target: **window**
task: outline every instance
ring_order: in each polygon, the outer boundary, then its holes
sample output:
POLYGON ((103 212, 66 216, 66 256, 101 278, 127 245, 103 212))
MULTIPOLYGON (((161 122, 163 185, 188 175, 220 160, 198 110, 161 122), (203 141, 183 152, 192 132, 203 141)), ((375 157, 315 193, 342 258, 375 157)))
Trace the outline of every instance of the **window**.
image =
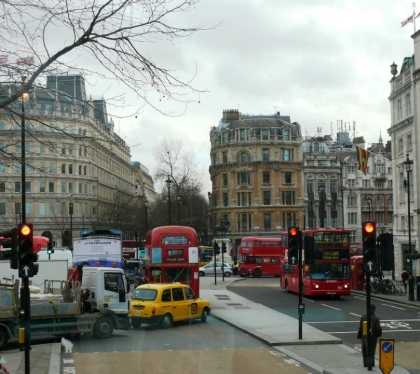
POLYGON ((223 206, 226 207, 228 206, 228 193, 223 193, 223 206))
POLYGON ((79 175, 82 175, 82 167, 83 166, 79 165, 79 175))
POLYGON ((227 186, 228 184, 228 175, 226 174, 222 174, 222 184, 223 186, 227 186))
POLYGON ((410 133, 408 136, 407 134, 407 150, 412 150, 412 137, 410 133))
POLYGON ((292 161, 293 159, 293 150, 289 149, 284 149, 283 152, 283 160, 286 161, 292 161))
POLYGON ((17 192, 21 192, 21 182, 16 182, 14 183, 15 187, 14 191, 17 192))
POLYGON ((84 166, 84 175, 87 175, 87 166, 84 166))
POLYGON ((262 157, 263 161, 269 161, 269 149, 263 149, 262 152, 262 157))
POLYGON ((282 204, 285 205, 294 205, 295 203, 295 195, 294 191, 282 191, 282 204))
POLYGON ((66 193, 67 187, 67 183, 65 182, 61 182, 61 191, 62 193, 66 193))
POLYGON ((54 150, 53 145, 49 145, 48 148, 48 150, 49 154, 53 154, 54 152, 54 150))
POLYGON ((42 202, 40 203, 39 204, 39 212, 40 216, 45 216, 46 214, 46 203, 42 202))
POLYGON ((362 184, 363 188, 370 188, 370 179, 366 179, 368 180, 362 180, 362 184))
POLYGON ((29 181, 30 182, 25 182, 25 192, 31 192, 31 182, 29 181))
POLYGON ((40 193, 45 193, 46 191, 46 182, 40 182, 40 193))
POLYGON ((308 180, 307 183, 307 193, 309 194, 314 193, 314 181, 310 180, 308 180))
POLYGON ((79 156, 82 156, 82 147, 79 147, 79 156))
POLYGON ((266 184, 270 184, 270 172, 268 171, 263 171, 263 183, 266 184))
POLYGON ((357 205, 356 200, 356 196, 348 196, 348 207, 356 207, 357 205))
POLYGON ((246 139, 246 130, 244 129, 240 129, 239 132, 239 140, 241 141, 245 141, 246 139))
POLYGON ((237 184, 240 185, 246 185, 250 184, 250 173, 248 172, 239 172, 237 175, 237 184))
POLYGON ((411 97, 409 92, 406 96, 406 101, 407 111, 407 115, 411 114, 411 97))
POLYGON ((227 153, 228 152, 224 151, 222 153, 222 162, 223 164, 227 163, 227 153))
POLYGON ((0 215, 6 215, 6 204, 5 202, 1 202, 0 205, 0 215))
POLYGON ((355 173, 355 169, 354 165, 348 165, 347 168, 348 173, 355 173))
POLYGON ((285 141, 289 141, 290 139, 290 130, 284 130, 283 133, 283 140, 285 141))
POLYGON ((52 216, 54 215, 54 202, 49 202, 48 205, 49 215, 52 216))
POLYGON ((62 204, 61 202, 61 214, 63 215, 67 215, 67 203, 63 202, 62 204))
POLYGON ((270 230, 271 228, 271 214, 269 213, 264 213, 264 229, 266 230, 270 230))
POLYGON ((69 146, 68 153, 69 155, 73 155, 73 147, 71 146, 69 146))
POLYGON ((402 111, 402 102, 400 98, 397 102, 398 110, 397 118, 398 120, 402 119, 403 114, 402 111))
POLYGON ((49 173, 53 173, 54 171, 54 163, 49 163, 48 170, 49 173))
POLYGON ((61 152, 64 156, 66 153, 66 149, 64 145, 63 144, 61 152))
POLYGON ((348 213, 348 223, 352 225, 356 225, 357 223, 357 213, 355 212, 351 212, 353 213, 348 213))
POLYGON ((86 184, 84 184, 84 194, 87 194, 88 192, 88 185, 86 184))
POLYGON ((48 192, 53 193, 54 193, 54 182, 49 182, 48 185, 48 192))
POLYGON ((0 192, 5 192, 5 183, 6 182, 2 181, 0 183, 0 192))
POLYGON ((269 133, 268 129, 262 129, 262 140, 269 140, 269 133))
POLYGON ((330 181, 330 189, 331 193, 336 193, 338 192, 337 181, 330 181))
POLYGON ((40 168, 39 168, 41 172, 45 172, 46 168, 46 166, 44 162, 41 162, 40 164, 40 168))
POLYGON ((271 201, 270 203, 270 198, 271 194, 270 191, 263 191, 263 205, 270 205, 271 201))
POLYGON ((73 165, 71 164, 69 164, 69 174, 73 174, 73 165))
POLYGON ((291 184, 292 182, 292 172, 285 172, 285 175, 284 173, 285 177, 284 182, 287 184, 291 184))
POLYGON ((19 143, 15 145, 15 153, 21 153, 21 147, 20 143, 19 143))
POLYGON ((251 215, 249 214, 238 214, 238 221, 237 219, 238 225, 238 230, 248 230, 251 226, 251 215))
POLYGON ((71 181, 68 186, 68 192, 69 194, 73 194, 74 192, 73 188, 73 184, 71 181))
POLYGON ((228 132, 224 132, 223 134, 222 132, 222 144, 227 144, 228 140, 228 132))
POLYGON ((246 153, 241 153, 238 157, 237 161, 240 162, 249 162, 250 160, 250 158, 248 154, 246 153))
POLYGON ((404 152, 403 143, 403 139, 401 138, 399 139, 398 140, 398 149, 399 153, 403 153, 404 152))
POLYGON ((21 173, 21 164, 19 162, 15 162, 14 167, 15 172, 17 173, 21 173))
POLYGON ((22 203, 15 203, 15 212, 13 212, 17 215, 21 214, 22 213, 21 204, 22 203))
POLYGON ((61 173, 64 173, 62 174, 66 173, 66 164, 62 164, 61 167, 61 173))
POLYGON ((5 173, 6 171, 6 166, 4 164, 0 163, 0 171, 1 173, 5 173))
POLYGON ((237 194, 238 202, 238 206, 249 206, 251 201, 251 194, 247 192, 241 192, 237 194))
POLYGON ((83 188, 82 185, 83 187, 82 183, 79 183, 78 193, 81 194, 83 193, 83 188))
POLYGON ((40 153, 45 153, 45 145, 44 144, 40 144, 40 153))
POLYGON ((355 179, 348 179, 348 187, 350 188, 354 188, 355 186, 355 179))
POLYGON ((26 214, 28 215, 32 214, 32 203, 27 203, 25 204, 26 210, 26 214))

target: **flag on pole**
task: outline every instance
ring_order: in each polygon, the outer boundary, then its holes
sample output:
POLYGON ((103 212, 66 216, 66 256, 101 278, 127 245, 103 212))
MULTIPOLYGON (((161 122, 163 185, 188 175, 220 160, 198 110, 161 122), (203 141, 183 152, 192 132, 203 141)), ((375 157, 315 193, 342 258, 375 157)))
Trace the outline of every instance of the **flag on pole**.
POLYGON ((359 164, 359 166, 358 170, 362 171, 366 176, 366 173, 368 165, 369 152, 366 150, 356 146, 357 155, 357 159, 359 164))
POLYGON ((402 27, 408 24, 409 23, 413 23, 414 19, 414 15, 412 15, 405 20, 401 22, 401 27, 402 27))
POLYGON ((8 61, 8 55, 0 55, 0 63, 7 63, 8 61))
POLYGON ((28 57, 24 58, 21 58, 17 59, 17 64, 24 65, 33 65, 34 63, 34 57, 28 57))

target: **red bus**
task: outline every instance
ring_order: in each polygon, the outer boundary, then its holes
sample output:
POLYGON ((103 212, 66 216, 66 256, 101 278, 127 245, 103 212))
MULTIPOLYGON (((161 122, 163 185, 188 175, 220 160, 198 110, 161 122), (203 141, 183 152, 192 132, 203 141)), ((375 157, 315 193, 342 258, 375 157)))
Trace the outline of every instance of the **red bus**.
MULTIPOLYGON (((37 253, 38 252, 42 250, 47 248, 49 240, 49 238, 42 236, 33 236, 33 252, 37 253)), ((0 237, 0 240, 9 239, 11 238, 6 238, 0 237)), ((2 246, 0 244, 0 251, 2 250, 2 246)))
POLYGON ((281 238, 251 237, 246 237, 241 240, 241 242, 238 253, 239 265, 238 271, 240 276, 251 276, 257 278, 264 276, 280 276, 280 270, 281 244, 281 238))
POLYGON ((147 232, 145 247, 145 258, 148 259, 149 266, 146 270, 146 276, 151 283, 159 283, 178 282, 189 285, 193 291, 195 295, 199 296, 199 264, 198 237, 196 232, 193 228, 181 226, 163 226, 152 229, 147 232))
POLYGON ((122 246, 123 254, 123 258, 127 260, 136 258, 136 251, 138 244, 139 243, 135 240, 122 240, 122 246))
MULTIPOLYGON (((303 231, 303 236, 312 236, 314 239, 314 252, 315 261, 313 265, 305 265, 303 261, 303 272, 302 276, 303 284, 303 294, 306 296, 319 296, 330 295, 336 298, 350 295, 350 248, 349 231, 341 229, 322 229, 316 229, 303 231)), ((298 265, 289 265, 287 254, 287 243, 285 253, 282 259, 282 264, 280 280, 280 286, 288 291, 299 293, 298 282, 299 278, 298 265)))

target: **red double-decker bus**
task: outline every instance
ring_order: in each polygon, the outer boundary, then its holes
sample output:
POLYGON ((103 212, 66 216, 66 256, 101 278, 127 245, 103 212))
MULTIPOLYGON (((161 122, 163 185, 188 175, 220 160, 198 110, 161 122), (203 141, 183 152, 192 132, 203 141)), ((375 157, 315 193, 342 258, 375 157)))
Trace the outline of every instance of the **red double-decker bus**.
POLYGON ((193 228, 181 226, 164 226, 149 230, 146 237, 145 250, 145 258, 149 260, 149 266, 146 270, 146 276, 151 283, 157 283, 178 282, 189 285, 193 291, 195 295, 199 296, 199 262, 198 239, 197 233, 193 228))
POLYGON ((136 251, 138 246, 138 242, 135 240, 122 240, 122 244, 123 258, 126 260, 135 259, 136 257, 136 251))
POLYGON ((280 261, 282 248, 281 243, 281 238, 251 237, 244 237, 241 241, 238 253, 239 265, 238 271, 240 276, 250 276, 258 278, 262 276, 280 276, 280 261))
MULTIPOLYGON (((302 232, 302 236, 312 236, 314 239, 314 264, 306 266, 303 260, 303 272, 302 276, 303 284, 303 294, 306 296, 321 296, 330 295, 336 298, 350 295, 350 249, 349 231, 342 229, 335 229, 319 228, 321 229, 306 230, 302 232)), ((284 251, 285 255, 282 257, 280 281, 280 286, 288 291, 294 292, 298 293, 299 273, 298 265, 292 265, 288 264, 287 245, 283 242, 286 246, 284 251)))

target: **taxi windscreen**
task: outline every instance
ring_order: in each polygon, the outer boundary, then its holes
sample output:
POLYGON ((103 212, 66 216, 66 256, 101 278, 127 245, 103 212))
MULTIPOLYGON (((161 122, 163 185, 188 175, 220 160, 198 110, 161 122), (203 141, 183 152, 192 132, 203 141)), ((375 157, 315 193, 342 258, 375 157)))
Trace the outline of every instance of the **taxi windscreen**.
POLYGON ((151 289, 136 289, 133 295, 133 300, 140 300, 149 301, 153 301, 156 299, 157 295, 157 290, 151 289))

